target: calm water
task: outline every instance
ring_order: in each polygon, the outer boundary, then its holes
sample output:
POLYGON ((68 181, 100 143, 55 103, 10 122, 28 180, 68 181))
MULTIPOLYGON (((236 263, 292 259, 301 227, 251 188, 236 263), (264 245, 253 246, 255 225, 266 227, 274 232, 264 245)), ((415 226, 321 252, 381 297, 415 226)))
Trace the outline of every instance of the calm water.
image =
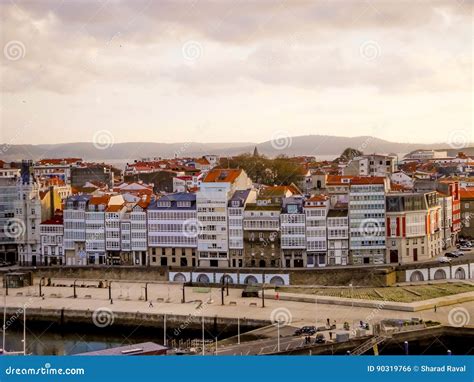
MULTIPOLYGON (((161 344, 163 343, 163 330, 159 328, 155 329, 135 327, 112 327, 103 329, 87 326, 70 326, 65 330, 55 324, 51 325, 37 324, 33 326, 29 325, 27 329, 27 353, 35 355, 69 355, 150 341, 161 344)), ((435 337, 416 341, 409 341, 409 355, 445 355, 450 349, 453 355, 474 355, 474 337, 454 336, 435 337)), ((22 328, 16 327, 7 330, 6 349, 10 351, 19 351, 23 350, 22 337, 22 328)), ((405 355, 403 343, 398 343, 391 340, 379 346, 379 352, 383 355, 405 355)), ((199 339, 202 333, 194 331, 183 332, 178 339, 174 335, 171 329, 168 333, 168 345, 174 345, 170 342, 174 340, 177 347, 179 339, 183 341, 194 338, 199 339)), ((206 332, 206 338, 213 339, 217 333, 206 332)), ((220 334, 219 339, 223 339, 235 333, 220 334)), ((367 355, 372 354, 368 351, 367 355)))

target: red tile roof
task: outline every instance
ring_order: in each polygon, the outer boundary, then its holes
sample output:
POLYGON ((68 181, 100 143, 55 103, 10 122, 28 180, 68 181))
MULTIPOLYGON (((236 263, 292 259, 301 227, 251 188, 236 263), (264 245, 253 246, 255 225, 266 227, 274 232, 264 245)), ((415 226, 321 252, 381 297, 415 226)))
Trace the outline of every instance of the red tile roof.
POLYGON ((213 169, 207 173, 207 174, 203 180, 203 182, 230 182, 230 183, 234 182, 237 177, 242 173, 242 169, 223 169, 219 168, 217 169, 213 169))

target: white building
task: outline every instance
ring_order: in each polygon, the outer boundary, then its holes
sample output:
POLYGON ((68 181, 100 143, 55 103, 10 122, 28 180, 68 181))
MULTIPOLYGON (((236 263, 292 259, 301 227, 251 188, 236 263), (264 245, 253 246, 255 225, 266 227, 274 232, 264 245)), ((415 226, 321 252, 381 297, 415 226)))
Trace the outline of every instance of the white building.
POLYGON ((41 246, 41 256, 38 264, 49 266, 47 265, 64 265, 65 261, 63 243, 64 236, 63 227, 63 219, 62 215, 56 215, 52 218, 42 222, 40 226, 41 246))
POLYGON ((197 209, 197 218, 201 227, 198 240, 199 266, 224 267, 229 266, 228 220, 228 203, 235 191, 248 189, 252 187, 252 183, 245 172, 241 169, 213 169, 206 174, 196 195, 197 209))
POLYGON ((318 267, 325 266, 327 262, 327 216, 329 209, 329 199, 324 195, 315 195, 310 198, 306 199, 304 205, 304 209, 306 224, 306 241, 307 263, 307 267, 318 267))
POLYGON ((15 241, 18 246, 18 251, 19 261, 21 265, 37 265, 41 254, 40 230, 41 216, 41 202, 39 194, 39 187, 32 177, 22 175, 21 179, 17 184, 17 197, 14 203, 14 213, 15 217, 11 224, 16 225, 18 235, 15 234, 15 241))
POLYGON ((386 155, 370 154, 372 155, 365 155, 352 159, 343 170, 343 175, 364 176, 382 176, 380 177, 388 176, 394 172, 396 168, 396 156, 386 155))
POLYGON ((86 212, 89 202, 92 197, 91 195, 76 195, 74 196, 70 196, 66 201, 65 208, 63 212, 64 234, 64 248, 67 265, 87 265, 86 250, 86 212))
POLYGON ((163 196, 160 198, 152 201, 148 207, 148 254, 151 265, 172 266, 197 266, 197 239, 199 232, 199 226, 196 214, 196 195, 191 193, 176 193, 163 196))
POLYGON ((305 214, 303 210, 303 197, 299 196, 288 197, 283 199, 282 211, 280 216, 281 242, 282 262, 287 267, 306 267, 306 229, 305 214))
POLYGON ((353 264, 383 264, 385 261, 386 245, 385 240, 386 233, 385 226, 385 193, 388 188, 388 179, 383 177, 356 177, 350 180, 349 203, 350 243, 351 258, 353 264))
POLYGON ((349 221, 347 208, 340 208, 336 209, 329 209, 327 217, 327 237, 328 257, 327 262, 329 266, 338 265, 345 265, 349 264, 349 221))
POLYGON ((244 263, 244 259, 243 255, 244 249, 244 230, 243 226, 244 210, 247 203, 255 203, 256 197, 256 191, 248 189, 249 190, 239 190, 235 192, 229 201, 228 206, 229 243, 229 249, 230 265, 233 267, 242 267, 244 263))

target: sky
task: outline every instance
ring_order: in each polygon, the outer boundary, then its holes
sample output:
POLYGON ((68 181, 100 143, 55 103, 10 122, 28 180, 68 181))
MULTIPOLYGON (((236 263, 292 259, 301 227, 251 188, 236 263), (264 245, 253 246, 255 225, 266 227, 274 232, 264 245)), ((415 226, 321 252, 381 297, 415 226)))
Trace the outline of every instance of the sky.
POLYGON ((93 141, 99 139, 111 139, 115 142, 261 142, 271 140, 275 133, 293 136, 312 134, 347 136, 369 135, 393 141, 416 143, 474 141, 473 114, 473 0, 432 0, 362 1, 327 0, 301 1, 237 0, 205 1, 188 0, 156 1, 152 0, 120 1, 0 0, 1 55, 0 60, 0 144, 37 144, 93 141))

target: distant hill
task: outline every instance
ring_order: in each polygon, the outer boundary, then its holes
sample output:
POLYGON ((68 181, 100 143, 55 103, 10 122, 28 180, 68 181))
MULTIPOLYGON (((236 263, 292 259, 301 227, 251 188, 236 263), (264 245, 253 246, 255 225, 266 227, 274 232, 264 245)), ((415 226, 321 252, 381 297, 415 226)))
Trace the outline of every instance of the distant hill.
POLYGON ((448 150, 450 154, 454 154, 458 151, 462 151, 469 155, 474 155, 474 147, 465 148, 461 150, 453 150, 446 144, 425 144, 392 142, 369 136, 351 137, 345 137, 318 135, 308 135, 288 138, 284 137, 273 142, 252 143, 248 142, 234 143, 225 142, 219 143, 199 143, 195 142, 169 143, 132 142, 124 143, 116 143, 105 149, 98 149, 90 142, 38 145, 1 145, 0 158, 5 161, 24 159, 56 158, 65 157, 79 157, 89 160, 99 161, 118 160, 125 162, 131 162, 136 159, 147 157, 155 157, 172 158, 176 154, 181 157, 186 156, 198 156, 206 154, 233 155, 247 152, 251 153, 256 145, 259 152, 268 156, 287 155, 338 156, 348 147, 354 148, 367 153, 406 153, 418 149, 441 149, 448 150))

